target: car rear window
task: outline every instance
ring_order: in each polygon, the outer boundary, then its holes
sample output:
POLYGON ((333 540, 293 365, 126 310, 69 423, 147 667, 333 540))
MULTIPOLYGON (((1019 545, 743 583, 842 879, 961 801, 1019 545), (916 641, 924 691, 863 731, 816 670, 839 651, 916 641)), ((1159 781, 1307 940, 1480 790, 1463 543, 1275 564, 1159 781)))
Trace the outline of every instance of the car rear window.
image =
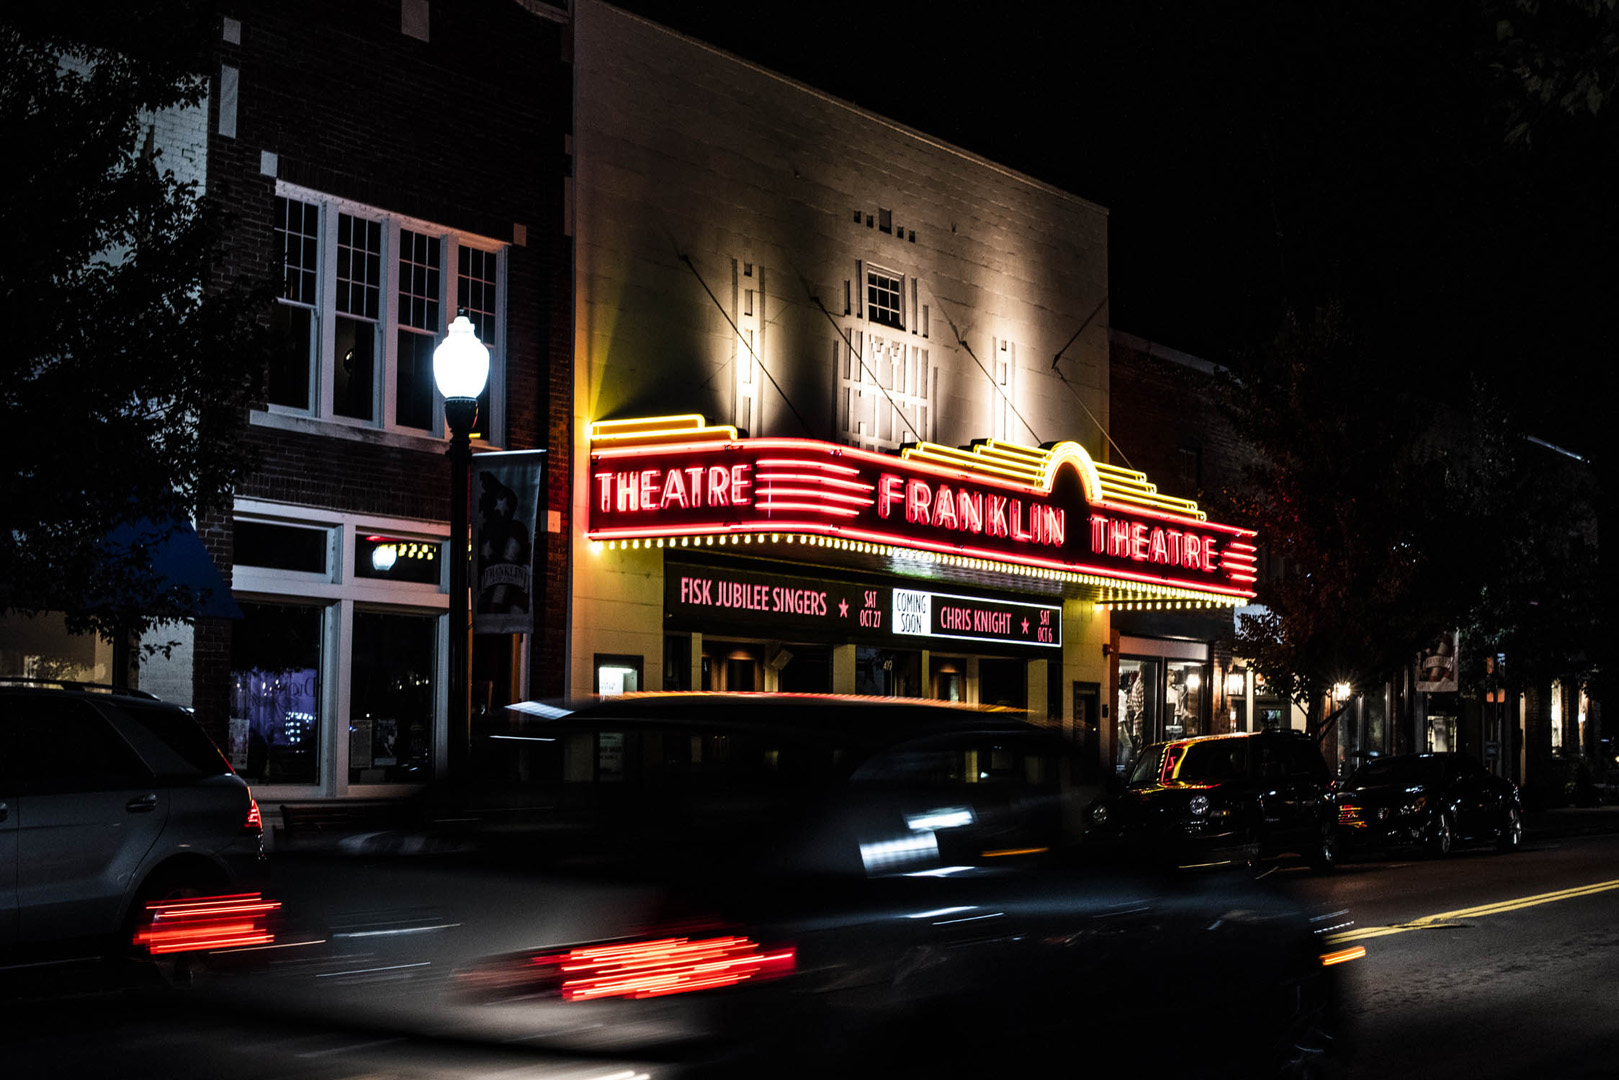
POLYGON ((1210 783, 1247 778, 1248 772, 1248 745, 1245 739, 1222 739, 1203 743, 1194 743, 1189 746, 1176 772, 1176 779, 1188 783, 1210 783))
MULTIPOLYGON (((155 707, 121 701, 116 707, 117 711, 154 736, 196 775, 214 775, 232 772, 231 767, 214 743, 189 714, 177 708, 155 707)), ((174 772, 178 769, 163 766, 176 764, 155 762, 163 773, 174 772)))

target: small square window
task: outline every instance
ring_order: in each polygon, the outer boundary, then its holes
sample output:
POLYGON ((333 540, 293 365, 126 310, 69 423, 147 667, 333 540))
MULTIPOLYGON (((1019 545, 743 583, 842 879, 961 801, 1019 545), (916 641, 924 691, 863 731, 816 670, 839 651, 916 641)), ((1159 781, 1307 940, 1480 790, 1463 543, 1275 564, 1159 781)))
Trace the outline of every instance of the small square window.
POLYGON ((868 268, 866 275, 867 301, 867 318, 874 323, 899 329, 904 329, 902 305, 903 283, 901 276, 876 268, 868 268))

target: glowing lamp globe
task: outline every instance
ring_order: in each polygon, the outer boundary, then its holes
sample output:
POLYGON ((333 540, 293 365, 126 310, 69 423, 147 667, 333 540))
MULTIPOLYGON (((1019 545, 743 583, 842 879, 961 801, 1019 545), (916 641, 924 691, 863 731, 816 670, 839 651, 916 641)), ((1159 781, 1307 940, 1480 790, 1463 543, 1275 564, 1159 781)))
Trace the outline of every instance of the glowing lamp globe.
POLYGON ((436 385, 445 399, 475 399, 482 393, 489 375, 489 350, 479 341, 472 323, 465 315, 459 315, 450 325, 444 338, 433 351, 433 371, 436 385))

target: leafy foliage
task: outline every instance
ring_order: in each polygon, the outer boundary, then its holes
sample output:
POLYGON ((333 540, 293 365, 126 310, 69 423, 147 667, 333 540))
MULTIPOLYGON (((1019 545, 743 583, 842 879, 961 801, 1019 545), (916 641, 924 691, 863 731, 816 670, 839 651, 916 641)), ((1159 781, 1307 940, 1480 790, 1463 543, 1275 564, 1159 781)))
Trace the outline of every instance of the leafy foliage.
POLYGON ((1442 409, 1428 403, 1439 394, 1380 358, 1388 354, 1357 337, 1340 309, 1330 308, 1309 319, 1290 315, 1274 344, 1251 355, 1240 377, 1225 376, 1220 399, 1237 432, 1256 452, 1241 517, 1260 523, 1267 556, 1283 563, 1257 587, 1263 614, 1241 617, 1235 643, 1277 691, 1305 707, 1314 727, 1323 698, 1337 681, 1363 686, 1381 682, 1406 665, 1434 635, 1453 627, 1462 629, 1464 687, 1483 680, 1485 656, 1506 654, 1508 676, 1516 685, 1570 676, 1593 681, 1603 662, 1597 534, 1600 490, 1595 469, 1522 434, 1512 404, 1485 384, 1474 384, 1466 409, 1442 409))
POLYGON ((1330 307, 1312 317, 1288 316, 1275 342, 1249 356, 1240 377, 1225 377, 1220 399, 1238 434, 1257 451, 1241 516, 1263 524, 1262 541, 1269 556, 1284 568, 1261 581, 1257 599, 1267 612, 1241 618, 1236 642, 1275 690, 1312 711, 1335 683, 1365 684, 1383 679, 1410 659, 1417 647, 1444 626, 1432 581, 1434 505, 1444 488, 1446 464, 1427 439, 1430 412, 1355 334, 1340 308, 1330 307))
POLYGON ((8 329, 0 391, 0 439, 9 465, 0 494, 0 609, 64 611, 73 630, 141 630, 187 616, 197 598, 161 586, 143 544, 108 548, 102 538, 132 517, 177 521, 227 505, 233 484, 251 462, 241 435, 265 356, 256 319, 267 308, 259 291, 226 278, 217 262, 221 220, 191 182, 178 179, 148 135, 155 111, 198 105, 207 89, 200 52, 214 26, 207 4, 171 2, 126 10, 114 4, 23 5, 0 16, 0 138, 12 151, 0 190, 0 226, 9 240, 0 277, 0 312, 8 329))
POLYGON ((1506 141, 1527 146, 1536 128, 1549 116, 1590 119, 1599 115, 1619 90, 1619 0, 1508 0, 1486 6, 1495 23, 1496 43, 1489 57, 1490 65, 1508 87, 1506 141))

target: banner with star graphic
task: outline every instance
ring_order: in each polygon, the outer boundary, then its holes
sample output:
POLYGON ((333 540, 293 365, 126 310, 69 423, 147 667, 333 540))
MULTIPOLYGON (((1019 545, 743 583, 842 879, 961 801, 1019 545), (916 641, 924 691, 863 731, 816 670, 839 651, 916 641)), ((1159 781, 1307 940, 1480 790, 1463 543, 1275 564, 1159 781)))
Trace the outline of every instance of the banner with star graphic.
POLYGON ((544 450, 478 454, 472 463, 471 520, 473 534, 471 590, 474 632, 487 634, 529 633, 533 630, 535 601, 532 572, 540 504, 544 497, 544 450))

